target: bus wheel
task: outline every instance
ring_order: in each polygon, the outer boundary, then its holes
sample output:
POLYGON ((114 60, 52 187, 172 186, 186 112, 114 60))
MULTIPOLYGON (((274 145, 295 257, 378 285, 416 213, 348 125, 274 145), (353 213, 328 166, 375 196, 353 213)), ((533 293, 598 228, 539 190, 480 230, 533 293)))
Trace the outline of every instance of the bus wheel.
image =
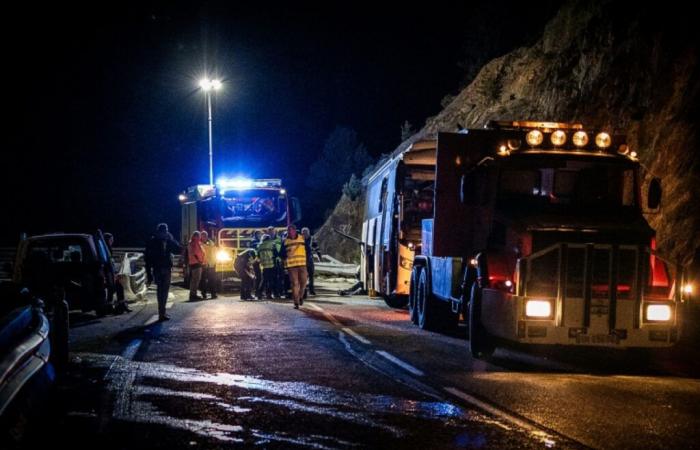
POLYGON ((392 308, 400 309, 406 307, 408 303, 408 296, 395 294, 388 295, 383 295, 384 300, 386 304, 392 308))
POLYGON ((418 284, 419 277, 422 270, 421 266, 414 266, 411 274, 410 283, 409 302, 408 306, 410 319, 414 324, 418 324, 418 310, 417 306, 418 284))
POLYGON ((420 270, 416 300, 416 304, 418 312, 418 325, 421 329, 428 330, 436 330, 439 328, 440 312, 437 303, 437 301, 431 293, 427 278, 427 270, 420 270))
POLYGON ((470 351, 473 357, 483 359, 487 359, 492 356, 495 350, 495 346, 492 338, 484 328, 481 319, 482 291, 475 282, 472 287, 471 297, 469 305, 469 345, 470 351))

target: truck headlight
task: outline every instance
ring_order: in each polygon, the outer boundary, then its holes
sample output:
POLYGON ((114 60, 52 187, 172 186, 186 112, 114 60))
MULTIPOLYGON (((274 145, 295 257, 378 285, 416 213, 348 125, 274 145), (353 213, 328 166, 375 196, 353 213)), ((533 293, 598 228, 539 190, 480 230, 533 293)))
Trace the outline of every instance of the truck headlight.
POLYGON ((230 262, 232 259, 231 255, 225 250, 218 250, 216 254, 216 261, 220 263, 230 262))
POLYGON ((669 305, 656 304, 652 304, 647 306, 646 311, 646 319, 649 321, 668 321, 671 319, 672 311, 669 305))
POLYGON ((552 305, 550 301, 544 300, 527 300, 525 306, 525 314, 527 317, 540 318, 547 318, 551 317, 552 313, 552 305))

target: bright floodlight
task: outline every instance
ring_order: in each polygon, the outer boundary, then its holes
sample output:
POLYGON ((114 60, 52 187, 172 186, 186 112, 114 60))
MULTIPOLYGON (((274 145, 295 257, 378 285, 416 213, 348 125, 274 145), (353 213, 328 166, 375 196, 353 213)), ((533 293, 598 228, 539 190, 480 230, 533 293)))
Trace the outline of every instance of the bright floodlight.
POLYGON ((211 90, 217 90, 221 88, 222 84, 220 80, 216 79, 212 80, 205 78, 200 80, 199 85, 202 90, 206 92, 210 91, 211 90))

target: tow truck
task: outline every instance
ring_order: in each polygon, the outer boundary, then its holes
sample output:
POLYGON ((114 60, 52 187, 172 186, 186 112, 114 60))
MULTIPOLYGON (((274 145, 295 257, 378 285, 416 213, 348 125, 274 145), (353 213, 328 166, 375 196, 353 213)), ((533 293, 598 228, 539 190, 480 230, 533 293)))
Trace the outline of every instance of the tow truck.
MULTIPOLYGON (((490 122, 485 129, 468 129, 455 133, 438 133, 435 139, 418 140, 380 166, 368 179, 366 210, 362 233, 361 276, 366 287, 393 307, 408 306, 410 319, 422 329, 437 330, 455 328, 461 315, 468 323, 470 350, 477 357, 490 357, 496 347, 513 343, 647 348, 672 346, 678 339, 679 307, 683 295, 681 270, 656 253, 654 231, 644 218, 641 202, 640 162, 623 137, 604 130, 587 130, 580 124, 541 122, 490 122)), ((652 178, 647 191, 647 210, 658 210, 661 200, 660 180, 652 178)))
POLYGON ((287 192, 280 179, 221 178, 213 185, 197 185, 189 187, 178 196, 181 206, 181 243, 186 244, 194 231, 206 231, 216 244, 216 271, 224 283, 234 277, 233 264, 235 256, 244 250, 251 247, 256 230, 264 231, 271 226, 279 233, 286 230, 287 225, 301 221, 301 207, 297 198, 288 196, 287 192))

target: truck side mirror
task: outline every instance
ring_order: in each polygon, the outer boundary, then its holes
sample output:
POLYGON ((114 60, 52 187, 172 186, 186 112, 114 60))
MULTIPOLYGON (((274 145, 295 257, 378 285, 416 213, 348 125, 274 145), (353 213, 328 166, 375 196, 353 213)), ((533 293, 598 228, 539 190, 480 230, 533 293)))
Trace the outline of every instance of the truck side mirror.
POLYGON ((661 202, 662 194, 662 190, 661 183, 660 179, 655 177, 650 182, 648 191, 647 202, 648 208, 654 210, 659 208, 661 202))

